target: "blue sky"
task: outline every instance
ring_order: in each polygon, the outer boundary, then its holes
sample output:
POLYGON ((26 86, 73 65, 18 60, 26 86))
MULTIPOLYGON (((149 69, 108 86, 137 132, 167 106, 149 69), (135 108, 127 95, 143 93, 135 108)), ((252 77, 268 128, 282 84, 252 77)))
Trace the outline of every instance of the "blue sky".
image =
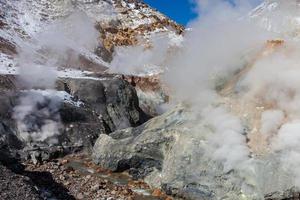
MULTIPOLYGON (((192 3, 192 0, 144 0, 144 2, 155 8, 161 12, 175 21, 183 25, 187 25, 188 22, 197 17, 197 13, 194 12, 195 5, 192 3)), ((248 0, 248 2, 249 2, 254 6, 258 5, 261 0, 248 0)), ((228 1, 232 3, 235 0, 225 0, 223 1, 228 1)))
POLYGON ((144 2, 155 8, 175 21, 181 24, 185 25, 192 19, 196 18, 197 14, 193 11, 194 6, 196 6, 191 3, 191 0, 144 0, 144 2))

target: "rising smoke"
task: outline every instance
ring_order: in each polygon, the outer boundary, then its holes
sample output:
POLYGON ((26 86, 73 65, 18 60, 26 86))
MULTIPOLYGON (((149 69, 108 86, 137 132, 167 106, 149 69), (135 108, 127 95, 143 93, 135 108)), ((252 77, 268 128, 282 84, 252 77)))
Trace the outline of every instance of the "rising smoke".
POLYGON ((98 33, 94 26, 94 22, 89 19, 83 12, 75 11, 66 18, 57 20, 51 23, 40 32, 33 36, 30 41, 23 42, 19 51, 18 63, 20 67, 20 80, 25 90, 21 92, 18 105, 14 109, 14 118, 17 122, 20 137, 29 142, 40 142, 55 143, 59 142, 55 138, 60 132, 60 128, 62 128, 59 112, 60 107, 63 99, 55 89, 55 83, 57 79, 57 70, 71 64, 76 65, 82 51, 93 51, 98 42, 98 33))
POLYGON ((113 72, 116 72, 124 74, 135 75, 153 74, 157 74, 162 72, 161 66, 164 66, 168 55, 170 45, 172 42, 167 34, 161 33, 151 35, 148 42, 141 39, 140 38, 139 45, 124 47, 118 47, 115 49, 115 53, 114 57, 112 61, 110 70, 113 72), (148 43, 148 45, 143 46, 142 43, 148 43))
POLYGON ((176 55, 176 58, 169 63, 169 70, 165 75, 166 82, 170 85, 175 93, 175 100, 185 101, 189 104, 193 106, 195 111, 202 113, 203 117, 212 127, 215 133, 209 141, 214 148, 213 158, 224 163, 224 169, 227 171, 237 167, 249 159, 250 152, 247 146, 244 127, 239 117, 229 113, 227 108, 223 106, 211 106, 211 105, 220 103, 219 99, 218 88, 231 79, 234 73, 246 66, 248 62, 256 56, 271 35, 262 30, 243 16, 252 8, 248 2, 244 1, 233 4, 223 1, 199 1, 198 4, 202 17, 190 24, 192 30, 186 34, 183 50, 176 55))
MULTIPOLYGON (((299 160, 300 150, 299 146, 300 126, 300 86, 299 80, 300 73, 299 62, 300 54, 299 43, 296 39, 297 35, 289 36, 283 35, 279 32, 271 32, 269 27, 262 27, 254 21, 247 15, 252 9, 253 1, 241 1, 229 2, 220 0, 212 1, 203 1, 199 0, 197 9, 200 13, 201 17, 190 24, 192 31, 186 33, 183 48, 168 64, 168 70, 165 74, 165 80, 175 93, 173 100, 184 101, 193 107, 194 112, 199 112, 212 128, 214 133, 208 140, 213 152, 209 152, 214 159, 223 163, 225 171, 242 168, 249 164, 249 160, 263 154, 276 154, 281 161, 282 166, 294 176, 296 185, 300 186, 300 173, 299 160), (269 41, 282 37, 286 41, 269 41), (266 145, 262 149, 259 145, 266 145)), ((274 18, 268 13, 269 20, 276 20, 276 15, 274 18)), ((280 1, 280 4, 285 4, 285 1, 280 1)))

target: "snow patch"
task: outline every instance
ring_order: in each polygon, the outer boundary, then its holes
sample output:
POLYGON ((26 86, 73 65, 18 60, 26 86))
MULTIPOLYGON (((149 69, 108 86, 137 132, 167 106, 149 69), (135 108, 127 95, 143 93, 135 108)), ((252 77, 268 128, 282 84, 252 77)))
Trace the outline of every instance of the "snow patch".
POLYGON ((89 71, 85 71, 73 69, 63 69, 65 70, 61 70, 57 71, 58 77, 59 78, 67 78, 78 79, 82 79, 99 80, 106 80, 106 78, 102 78, 89 76, 93 74, 93 72, 89 71))
POLYGON ((13 75, 18 74, 18 70, 15 66, 15 64, 13 58, 5 54, 0 53, 0 74, 6 74, 4 75, 11 74, 13 75))
POLYGON ((21 92, 27 93, 27 92, 40 94, 41 95, 45 97, 56 97, 62 101, 63 102, 71 104, 77 107, 80 107, 85 104, 81 101, 79 100, 77 101, 73 100, 76 99, 70 94, 64 91, 48 90, 38 90, 33 89, 29 90, 22 90, 21 92))

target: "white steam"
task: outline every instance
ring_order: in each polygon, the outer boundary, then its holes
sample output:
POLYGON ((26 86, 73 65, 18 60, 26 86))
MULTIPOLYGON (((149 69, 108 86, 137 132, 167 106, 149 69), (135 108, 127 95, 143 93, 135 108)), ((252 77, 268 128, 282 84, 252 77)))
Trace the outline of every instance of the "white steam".
POLYGON ((19 130, 21 138, 29 142, 37 142, 35 141, 43 142, 45 141, 52 144, 58 142, 55 136, 59 135, 60 121, 59 109, 60 107, 61 101, 58 97, 50 95, 51 96, 45 96, 37 91, 25 91, 20 98, 20 104, 14 108, 14 117, 17 121, 18 130, 19 130))
MULTIPOLYGON (((300 53, 299 42, 291 35, 283 41, 275 40, 279 35, 270 32, 266 29, 261 29, 257 23, 251 19, 248 14, 252 8, 253 2, 240 0, 233 3, 219 0, 210 1, 200 0, 198 4, 201 17, 190 24, 192 31, 186 33, 182 49, 168 64, 168 70, 165 74, 165 80, 174 92, 173 101, 184 101, 193 107, 194 112, 200 112, 202 117, 215 133, 207 140, 213 152, 209 152, 214 159, 223 163, 225 172, 232 169, 246 168, 249 160, 258 156, 253 145, 263 144, 268 146, 268 150, 262 153, 275 153, 281 161, 283 168, 294 175, 296 186, 300 186, 300 150, 299 146, 300 138, 300 72, 299 63, 300 53)), ((272 12, 268 12, 268 20, 276 21, 277 14, 272 19, 272 12)), ((279 3, 284 4, 284 0, 279 3)))
POLYGON ((250 21, 242 18, 246 12, 244 7, 234 7, 229 4, 222 1, 215 1, 214 9, 204 12, 207 14, 191 24, 192 30, 186 34, 184 48, 169 65, 170 71, 166 73, 165 79, 174 89, 177 94, 176 96, 184 100, 188 99, 196 102, 197 104, 211 102, 214 97, 216 84, 238 69, 242 68, 244 64, 256 54, 264 44, 266 40, 270 38, 270 36, 250 21))
POLYGON ((263 134, 268 135, 273 135, 277 133, 285 117, 283 112, 280 110, 268 110, 264 112, 263 111, 261 118, 261 128, 260 132, 263 134))
POLYGON ((221 105, 209 106, 218 102, 220 98, 217 88, 228 81, 233 74, 245 67, 250 60, 254 59, 258 52, 260 52, 266 41, 270 38, 270 34, 261 29, 243 16, 250 11, 251 7, 249 3, 245 1, 237 2, 234 5, 224 1, 199 1, 199 10, 201 10, 201 18, 191 23, 192 30, 186 34, 183 48, 168 65, 169 70, 165 74, 165 80, 172 88, 175 94, 175 99, 189 103, 195 107, 195 111, 200 110, 202 116, 213 129, 214 135, 208 140, 213 149, 212 157, 216 160, 221 161, 224 165, 224 170, 227 171, 238 168, 249 159, 250 153, 247 145, 244 127, 240 119, 232 114, 221 105))
POLYGON ((278 132, 278 136, 275 138, 273 146, 274 150, 278 152, 280 156, 281 162, 283 166, 286 170, 291 172, 294 178, 294 183, 296 186, 300 186, 300 158, 299 160, 300 154, 300 149, 299 145, 300 139, 300 120, 296 120, 291 122, 284 124, 278 132))
POLYGON ((36 87, 53 88, 57 76, 57 69, 64 67, 76 67, 80 55, 85 51, 94 51, 94 50, 98 43, 98 38, 99 34, 94 26, 94 22, 90 20, 86 14, 80 11, 76 11, 64 19, 59 19, 51 23, 40 32, 35 34, 30 41, 23 42, 20 49, 20 54, 18 60, 20 67, 20 74, 21 78, 25 83, 27 87, 36 87))
POLYGON ((30 41, 23 42, 20 49, 20 54, 18 60, 18 64, 20 67, 20 77, 24 88, 29 89, 22 92, 19 99, 19 104, 15 107, 13 116, 17 123, 20 137, 31 142, 43 142, 54 143, 59 142, 54 138, 60 133, 61 124, 59 110, 62 100, 54 91, 58 68, 62 68, 67 67, 71 64, 77 64, 80 55, 84 51, 93 51, 98 43, 98 33, 94 26, 94 22, 89 19, 83 12, 77 11, 64 19, 59 19, 50 24, 42 31, 33 36, 30 41), (40 89, 47 90, 47 96, 43 92, 31 90, 33 89, 40 89))
POLYGON ((218 107, 220 108, 209 108, 205 109, 202 115, 206 117, 207 123, 211 125, 215 134, 211 137, 209 142, 212 146, 214 151, 212 157, 217 160, 221 161, 224 165, 224 171, 228 171, 232 169, 236 169, 237 168, 248 160, 249 156, 249 150, 246 145, 246 139, 244 135, 244 129, 239 119, 229 113, 224 108, 218 107))
POLYGON ((115 72, 132 75, 151 74, 156 74, 162 72, 162 68, 165 64, 166 59, 168 56, 169 47, 172 45, 177 45, 167 34, 161 33, 153 34, 149 40, 148 47, 141 45, 132 46, 128 47, 118 47, 115 49, 115 53, 114 57, 112 61, 110 71, 115 72))

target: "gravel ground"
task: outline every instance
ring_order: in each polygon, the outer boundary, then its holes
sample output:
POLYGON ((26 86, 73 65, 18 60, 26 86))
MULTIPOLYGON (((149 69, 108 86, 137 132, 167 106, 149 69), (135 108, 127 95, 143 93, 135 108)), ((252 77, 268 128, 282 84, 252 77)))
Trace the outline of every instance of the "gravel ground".
POLYGON ((26 200, 28 199, 33 200, 37 200, 41 199, 39 195, 38 190, 34 185, 32 181, 28 177, 16 174, 7 168, 1 165, 0 166, 0 199, 3 200, 26 200))
POLYGON ((24 175, 28 176, 38 187, 43 199, 54 199, 71 200, 75 199, 82 200, 156 200, 172 200, 172 199, 159 190, 150 190, 149 186, 140 180, 138 181, 131 180, 129 176, 123 173, 112 173, 99 167, 99 166, 94 165, 92 161, 84 155, 73 155, 60 159, 35 165, 31 163, 24 163, 26 167, 24 175))

